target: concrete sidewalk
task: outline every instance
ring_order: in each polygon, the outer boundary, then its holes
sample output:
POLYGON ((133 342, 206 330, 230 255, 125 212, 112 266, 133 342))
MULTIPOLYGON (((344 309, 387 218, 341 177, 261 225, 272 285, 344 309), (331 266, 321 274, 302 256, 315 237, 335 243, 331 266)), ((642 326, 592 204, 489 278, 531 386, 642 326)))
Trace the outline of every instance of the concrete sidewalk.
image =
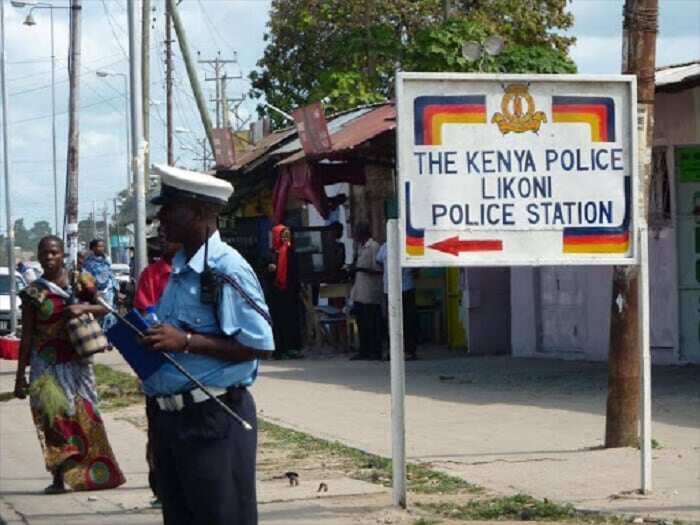
MULTIPOLYGON (((112 414, 103 414, 110 442, 120 465, 127 478, 127 483, 118 489, 95 492, 81 492, 52 496, 43 495, 42 491, 50 482, 50 475, 46 472, 41 451, 27 401, 12 400, 0 403, 0 524, 49 525, 69 524, 110 525, 154 525, 162 523, 161 512, 150 507, 151 492, 148 487, 145 457, 145 433, 131 423, 112 414)), ((347 478, 338 478, 329 483, 329 491, 321 497, 317 494, 318 480, 308 480, 291 490, 285 480, 263 480, 258 483, 260 523, 317 525, 324 524, 345 525, 358 524, 357 515, 382 515, 390 505, 390 497, 387 490, 379 486, 347 478)), ((14 382, 16 362, 0 360, 0 392, 12 391, 14 382)), ((101 360, 118 364, 117 353, 101 360)), ((140 406, 127 409, 142 413, 140 406)))
MULTIPOLYGON (((670 519, 700 520, 700 421, 698 417, 700 373, 699 367, 654 367, 653 435, 663 448, 654 451, 654 495, 642 498, 632 493, 639 485, 639 452, 632 449, 602 450, 607 375, 605 364, 543 360, 516 360, 508 358, 448 358, 407 362, 407 450, 411 461, 420 461, 502 493, 522 492, 588 508, 670 519)), ((114 491, 48 496, 39 493, 49 482, 26 401, 0 402, 0 523, 61 524, 161 524, 160 513, 150 509, 144 458, 145 434, 130 423, 106 415, 109 436, 129 483, 114 491)), ((278 423, 390 457, 390 411, 388 363, 351 361, 342 358, 278 362, 264 361, 254 392, 261 415, 278 423)), ((290 494, 283 485, 260 483, 260 523, 291 524, 318 524, 401 523, 408 517, 392 514, 389 495, 374 486, 333 484, 338 496, 316 500, 314 494, 290 494), (354 498, 342 494, 365 494, 354 498)), ((0 360, 0 391, 12 390, 15 363, 0 360)), ((129 370, 116 353, 99 356, 98 361, 123 370, 129 370)))
MULTIPOLYGON (((503 357, 448 358, 407 362, 407 453, 411 461, 423 462, 501 493, 523 492, 538 497, 573 503, 576 507, 687 520, 700 520, 700 367, 655 367, 653 371, 653 435, 663 448, 653 451, 654 494, 643 498, 633 492, 640 487, 640 458, 638 449, 603 450, 607 380, 606 364, 551 360, 526 360, 503 357)), ((385 456, 391 455, 389 377, 388 362, 349 361, 345 358, 264 363, 255 389, 258 407, 264 417, 290 427, 385 456)))

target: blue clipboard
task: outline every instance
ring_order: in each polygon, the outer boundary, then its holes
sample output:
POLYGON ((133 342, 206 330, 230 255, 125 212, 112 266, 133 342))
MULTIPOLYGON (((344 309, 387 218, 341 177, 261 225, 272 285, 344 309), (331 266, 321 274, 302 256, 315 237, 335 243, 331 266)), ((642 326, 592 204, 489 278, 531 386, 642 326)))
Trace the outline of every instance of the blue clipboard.
MULTIPOLYGON (((135 372, 141 381, 145 381, 163 365, 167 362, 160 352, 150 350, 141 344, 136 333, 119 318, 117 323, 107 330, 106 335, 109 341, 120 353, 135 372)), ((124 317, 141 331, 146 331, 149 326, 145 320, 135 308, 124 317)))

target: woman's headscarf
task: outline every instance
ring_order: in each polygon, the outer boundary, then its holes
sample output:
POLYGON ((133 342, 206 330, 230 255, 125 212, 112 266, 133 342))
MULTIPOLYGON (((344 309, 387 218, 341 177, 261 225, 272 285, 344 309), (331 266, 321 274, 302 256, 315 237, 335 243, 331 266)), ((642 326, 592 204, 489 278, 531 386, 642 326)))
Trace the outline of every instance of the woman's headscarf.
POLYGON ((287 290, 288 256, 288 252, 291 247, 291 243, 290 240, 283 240, 282 237, 283 232, 289 228, 282 224, 278 224, 272 228, 272 244, 273 248, 277 253, 276 274, 274 283, 277 288, 283 291, 287 290))

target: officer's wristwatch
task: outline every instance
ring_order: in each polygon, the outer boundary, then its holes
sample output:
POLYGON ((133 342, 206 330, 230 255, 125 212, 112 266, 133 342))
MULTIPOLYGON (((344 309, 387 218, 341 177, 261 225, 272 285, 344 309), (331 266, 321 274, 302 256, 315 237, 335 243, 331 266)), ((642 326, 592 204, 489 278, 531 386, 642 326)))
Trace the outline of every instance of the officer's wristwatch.
POLYGON ((186 337, 185 344, 183 350, 184 353, 189 353, 189 349, 192 337, 192 333, 190 332, 186 332, 186 337))

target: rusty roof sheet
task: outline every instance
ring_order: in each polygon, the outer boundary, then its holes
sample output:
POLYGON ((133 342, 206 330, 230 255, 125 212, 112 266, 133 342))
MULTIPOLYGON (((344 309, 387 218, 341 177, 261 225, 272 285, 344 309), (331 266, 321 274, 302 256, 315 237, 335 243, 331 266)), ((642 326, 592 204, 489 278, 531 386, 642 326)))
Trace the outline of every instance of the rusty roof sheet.
MULTIPOLYGON (((331 131, 332 150, 329 155, 347 151, 387 131, 395 129, 396 125, 396 111, 393 103, 388 103, 362 113, 351 120, 345 120, 342 126, 334 131, 333 126, 329 122, 329 131, 331 131)), ((278 165, 284 165, 296 162, 306 157, 304 151, 299 151, 279 161, 278 165)))
POLYGON ((233 171, 241 170, 267 153, 271 149, 286 139, 296 134, 296 129, 293 127, 285 130, 274 132, 264 137, 261 141, 256 144, 254 148, 245 152, 237 159, 235 165, 230 169, 233 171))

